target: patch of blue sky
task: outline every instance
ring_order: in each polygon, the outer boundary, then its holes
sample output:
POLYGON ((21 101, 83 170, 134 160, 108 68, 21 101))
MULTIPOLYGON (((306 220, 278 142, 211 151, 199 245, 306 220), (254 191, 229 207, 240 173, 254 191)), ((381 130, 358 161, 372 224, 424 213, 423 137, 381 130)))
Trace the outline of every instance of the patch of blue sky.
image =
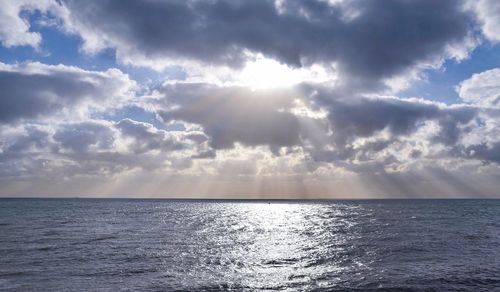
POLYGON ((447 104, 460 103, 461 100, 456 91, 456 87, 463 81, 470 78, 474 74, 500 67, 500 45, 493 45, 489 43, 485 43, 476 48, 471 54, 471 56, 465 60, 458 62, 451 60, 446 61, 441 70, 427 70, 426 75, 427 79, 416 82, 410 87, 397 95, 404 97, 418 97, 443 102, 447 104))

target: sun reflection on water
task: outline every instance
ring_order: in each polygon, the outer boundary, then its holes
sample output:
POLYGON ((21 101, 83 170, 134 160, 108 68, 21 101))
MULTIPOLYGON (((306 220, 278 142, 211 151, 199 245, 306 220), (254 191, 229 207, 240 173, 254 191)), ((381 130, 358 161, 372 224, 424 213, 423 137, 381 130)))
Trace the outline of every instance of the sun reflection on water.
MULTIPOLYGON (((204 252, 203 256, 211 267, 216 262, 219 274, 211 279, 225 278, 228 282, 238 279, 235 287, 250 287, 262 289, 277 289, 286 283, 288 287, 295 285, 302 286, 312 283, 317 286, 326 285, 341 280, 334 278, 342 271, 363 266, 353 260, 357 258, 350 254, 355 238, 356 217, 354 210, 348 210, 347 207, 317 204, 271 203, 238 203, 213 210, 215 220, 200 230, 206 240, 212 240, 212 250, 204 252), (224 235, 212 237, 215 233, 224 235)), ((207 271, 206 277, 213 277, 213 271, 207 271)))

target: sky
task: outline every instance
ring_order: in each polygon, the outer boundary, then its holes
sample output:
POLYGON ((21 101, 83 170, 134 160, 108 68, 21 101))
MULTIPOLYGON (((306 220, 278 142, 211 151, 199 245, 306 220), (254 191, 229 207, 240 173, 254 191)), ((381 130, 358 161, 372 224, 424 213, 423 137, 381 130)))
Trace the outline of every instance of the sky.
POLYGON ((150 197, 181 198, 278 198, 500 198, 500 0, 257 0, 253 1, 233 0, 0 0, 0 197, 150 197))

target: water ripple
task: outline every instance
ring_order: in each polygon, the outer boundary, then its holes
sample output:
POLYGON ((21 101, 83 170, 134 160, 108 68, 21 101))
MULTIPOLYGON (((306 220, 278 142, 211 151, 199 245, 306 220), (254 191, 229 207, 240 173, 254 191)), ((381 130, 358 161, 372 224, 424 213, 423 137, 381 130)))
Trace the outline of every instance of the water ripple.
POLYGON ((59 291, 98 290, 102 291, 129 290, 193 290, 216 291, 224 290, 351 291, 491 291, 500 286, 500 228, 500 201, 465 200, 443 201, 422 200, 416 201, 360 201, 277 203, 257 202, 98 200, 0 200, 0 290, 59 291))

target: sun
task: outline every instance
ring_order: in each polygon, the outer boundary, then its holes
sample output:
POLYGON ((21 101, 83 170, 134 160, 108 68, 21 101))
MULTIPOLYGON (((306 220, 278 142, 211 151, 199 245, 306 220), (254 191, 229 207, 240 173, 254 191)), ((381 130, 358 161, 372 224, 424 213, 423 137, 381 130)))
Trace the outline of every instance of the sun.
POLYGON ((238 77, 239 82, 254 89, 259 89, 282 88, 290 87, 303 82, 323 82, 332 78, 326 72, 321 66, 313 66, 306 68, 293 68, 272 59, 266 58, 262 56, 259 56, 252 61, 248 61, 238 77))

